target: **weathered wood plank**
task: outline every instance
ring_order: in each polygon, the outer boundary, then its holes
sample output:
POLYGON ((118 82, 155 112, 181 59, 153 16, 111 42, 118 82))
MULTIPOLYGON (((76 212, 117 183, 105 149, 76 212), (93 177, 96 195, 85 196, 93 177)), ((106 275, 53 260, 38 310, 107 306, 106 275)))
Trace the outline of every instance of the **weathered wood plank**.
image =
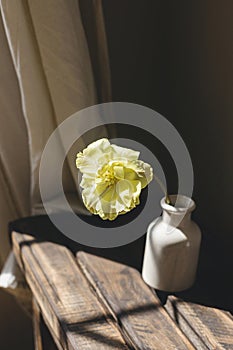
POLYGON ((181 329, 191 340, 197 349, 203 350, 210 349, 233 349, 233 321, 231 315, 226 312, 213 308, 184 301, 173 296, 170 296, 165 306, 169 314, 181 329))
POLYGON ((134 269, 121 264, 85 253, 80 252, 76 255, 78 263, 100 299, 104 303, 107 310, 112 313, 121 326, 127 338, 129 339, 136 349, 144 350, 155 349, 159 350, 182 349, 193 349, 193 346, 187 339, 171 319, 149 287, 144 283, 138 271, 134 269))
POLYGON ((90 289, 90 286, 78 267, 70 251, 65 247, 49 242, 36 242, 32 236, 19 234, 15 232, 12 235, 14 250, 16 257, 24 271, 27 281, 40 308, 44 319, 59 349, 83 349, 87 350, 114 349, 127 349, 125 342, 115 323, 106 313, 104 309, 90 289))
POLYGON ((34 344, 35 350, 43 350, 43 344, 41 330, 41 316, 39 308, 34 298, 32 299, 33 313, 33 321, 34 339, 34 344))
POLYGON ((57 350, 57 348, 49 331, 47 327, 44 322, 41 312, 37 303, 34 297, 32 299, 33 319, 34 340, 34 344, 35 350, 57 350))
POLYGON ((39 275, 41 275, 40 282, 38 282, 37 278, 32 272, 30 268, 30 264, 32 266, 37 264, 37 261, 33 255, 26 247, 30 247, 34 241, 33 237, 28 236, 23 238, 23 235, 13 232, 12 235, 13 250, 18 263, 23 272, 35 298, 40 306, 43 313, 44 320, 59 350, 63 348, 63 338, 65 338, 64 333, 59 331, 60 326, 59 322, 50 304, 47 300, 47 298, 43 296, 43 289, 40 283, 41 281, 46 282, 46 277, 40 274, 40 267, 38 270, 39 275), (60 332, 62 338, 60 341, 59 337, 60 332), (23 256, 22 251, 24 251, 25 257, 23 256))

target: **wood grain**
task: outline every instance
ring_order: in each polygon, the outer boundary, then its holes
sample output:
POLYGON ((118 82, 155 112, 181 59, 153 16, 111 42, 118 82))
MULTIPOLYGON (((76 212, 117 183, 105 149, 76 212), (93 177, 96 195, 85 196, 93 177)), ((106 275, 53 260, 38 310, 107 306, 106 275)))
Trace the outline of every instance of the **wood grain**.
POLYGON ((35 298, 32 299, 33 311, 33 322, 34 340, 34 346, 35 350, 43 350, 43 345, 41 327, 41 314, 38 306, 36 300, 35 302, 35 298))
POLYGON ((212 349, 233 349, 233 321, 230 313, 225 312, 217 309, 184 301, 173 296, 170 296, 165 306, 169 314, 181 329, 192 341, 196 348, 201 350, 212 349))
POLYGON ((32 299, 33 319, 34 340, 34 344, 35 350, 57 350, 57 348, 49 331, 47 327, 44 322, 40 309, 34 297, 32 299))
POLYGON ((87 350, 116 349, 128 349, 120 332, 111 318, 106 312, 90 289, 88 282, 78 268, 74 258, 69 250, 62 246, 48 242, 36 242, 32 236, 21 234, 14 232, 12 236, 14 251, 17 259, 24 272, 28 283, 43 315, 43 317, 59 349, 83 349, 87 350))
POLYGON ((49 349, 47 342, 44 348, 40 331, 41 315, 52 335, 58 349, 74 349, 97 350, 106 349, 169 350, 196 349, 200 350, 215 349, 233 349, 233 320, 231 314, 220 310, 189 302, 170 296, 164 308, 155 294, 142 280, 139 272, 132 268, 115 262, 82 252, 77 253, 77 263, 69 250, 63 246, 45 241, 39 242, 32 236, 13 232, 12 237, 14 253, 32 291, 34 299, 34 318, 35 344, 38 350, 43 349, 49 349))
POLYGON ((107 309, 121 326, 127 340, 129 340, 135 349, 145 350, 154 349, 162 350, 179 349, 194 349, 193 345, 191 344, 171 319, 160 303, 158 299, 146 285, 142 280, 139 272, 134 269, 121 264, 85 253, 79 252, 77 255, 77 261, 99 298, 107 309))

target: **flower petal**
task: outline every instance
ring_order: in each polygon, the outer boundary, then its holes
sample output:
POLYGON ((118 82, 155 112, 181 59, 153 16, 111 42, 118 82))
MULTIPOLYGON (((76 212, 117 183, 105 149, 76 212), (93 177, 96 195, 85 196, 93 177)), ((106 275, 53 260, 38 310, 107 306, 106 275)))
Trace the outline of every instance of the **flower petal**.
POLYGON ((153 170, 151 166, 138 159, 139 152, 115 145, 111 145, 107 139, 101 139, 92 143, 82 152, 78 152, 76 163, 78 169, 83 173, 80 185, 83 189, 82 194, 83 201, 88 210, 92 213, 99 216, 103 219, 113 220, 119 215, 127 213, 140 203, 139 199, 142 188, 146 187, 153 177, 153 170))
POLYGON ((76 166, 82 173, 86 173, 95 174, 101 165, 105 162, 107 163, 111 157, 112 149, 111 151, 111 146, 110 142, 106 139, 101 139, 99 140, 94 142, 87 146, 88 147, 83 150, 83 152, 79 152, 77 155, 76 162, 76 166))
POLYGON ((118 146, 114 144, 112 144, 111 147, 112 147, 113 155, 113 159, 117 160, 119 159, 124 160, 137 160, 140 154, 140 152, 139 151, 135 151, 130 149, 118 146))
POLYGON ((116 185, 116 192, 118 196, 118 200, 119 200, 123 203, 125 207, 130 207, 130 206, 132 199, 133 192, 132 191, 132 187, 129 181, 125 180, 120 180, 122 181, 118 181, 118 182, 116 185))
POLYGON ((122 166, 116 165, 118 166, 114 166, 114 174, 116 178, 117 179, 122 180, 120 179, 124 179, 125 172, 124 171, 124 167, 122 166))

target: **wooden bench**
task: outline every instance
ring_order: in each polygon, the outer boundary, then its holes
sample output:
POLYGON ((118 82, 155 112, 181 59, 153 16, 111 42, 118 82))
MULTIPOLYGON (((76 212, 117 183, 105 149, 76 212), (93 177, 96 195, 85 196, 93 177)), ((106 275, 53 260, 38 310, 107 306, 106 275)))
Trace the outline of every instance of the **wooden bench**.
POLYGON ((44 240, 38 241, 33 235, 13 232, 12 237, 13 249, 18 262, 25 276, 33 296, 35 348, 49 350, 54 347, 44 323, 48 329, 58 349, 137 349, 141 350, 158 349, 164 350, 175 349, 233 349, 233 322, 232 315, 228 312, 184 301, 170 295, 164 307, 155 292, 144 283, 139 272, 133 268, 119 263, 80 251, 75 255, 65 246, 44 240))

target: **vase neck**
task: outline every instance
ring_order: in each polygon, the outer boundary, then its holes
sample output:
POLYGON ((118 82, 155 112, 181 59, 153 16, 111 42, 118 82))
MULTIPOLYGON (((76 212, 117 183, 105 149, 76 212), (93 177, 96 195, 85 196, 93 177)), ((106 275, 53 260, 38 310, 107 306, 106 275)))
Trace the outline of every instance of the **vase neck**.
POLYGON ((195 209, 195 205, 194 201, 190 198, 186 196, 182 195, 170 195, 169 197, 171 201, 171 204, 167 204, 165 196, 161 201, 161 206, 163 210, 163 214, 162 215, 163 221, 172 226, 181 227, 188 224, 191 220, 191 212, 195 209))
POLYGON ((191 214, 190 212, 184 213, 172 213, 165 210, 163 210, 162 215, 163 222, 172 226, 181 227, 186 226, 191 220, 191 214))

